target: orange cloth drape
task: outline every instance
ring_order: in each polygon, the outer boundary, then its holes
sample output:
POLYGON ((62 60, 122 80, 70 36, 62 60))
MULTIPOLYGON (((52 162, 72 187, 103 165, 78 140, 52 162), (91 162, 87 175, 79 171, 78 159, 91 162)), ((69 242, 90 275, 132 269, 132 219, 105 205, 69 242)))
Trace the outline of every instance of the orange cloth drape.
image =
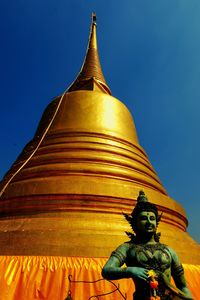
MULTIPOLYGON (((115 289, 115 286, 111 283, 105 280, 98 281, 94 283, 84 283, 78 282, 69 284, 68 276, 72 274, 72 280, 79 281, 95 281, 101 278, 101 270, 107 259, 103 258, 91 258, 69 257, 52 257, 30 256, 0 256, 0 300, 33 300, 37 299, 60 300, 64 300, 70 288, 73 300, 87 300, 91 297, 99 294, 108 293, 115 289)), ((184 267, 186 280, 195 300, 200 300, 200 265, 191 265, 185 264, 184 267)), ((132 295, 134 291, 134 285, 130 279, 125 279, 112 282, 119 285, 120 292, 124 295, 127 294, 127 300, 132 300, 132 295)), ((116 292, 100 298, 107 300, 121 300, 123 298, 117 290, 116 292)))

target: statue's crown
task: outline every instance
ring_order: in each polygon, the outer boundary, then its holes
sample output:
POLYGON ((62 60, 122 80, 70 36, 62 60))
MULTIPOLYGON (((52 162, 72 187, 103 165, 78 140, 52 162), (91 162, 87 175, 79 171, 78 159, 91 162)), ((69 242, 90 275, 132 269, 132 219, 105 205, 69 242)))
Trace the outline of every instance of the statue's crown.
POLYGON ((138 203, 141 202, 139 203, 144 202, 148 202, 148 199, 145 194, 143 190, 141 190, 140 189, 139 194, 137 198, 137 201, 138 203))

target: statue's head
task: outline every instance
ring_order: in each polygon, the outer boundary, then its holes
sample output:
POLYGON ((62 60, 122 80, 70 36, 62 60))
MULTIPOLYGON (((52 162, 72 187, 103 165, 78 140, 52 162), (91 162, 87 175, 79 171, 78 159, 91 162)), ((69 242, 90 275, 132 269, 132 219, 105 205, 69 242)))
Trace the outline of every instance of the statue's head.
POLYGON ((156 230, 161 217, 161 216, 158 215, 158 210, 155 204, 149 202, 143 191, 140 191, 137 199, 137 203, 131 214, 131 215, 124 214, 125 217, 127 221, 128 221, 136 235, 145 234, 155 234, 155 239, 159 240, 157 236, 156 238, 156 230))

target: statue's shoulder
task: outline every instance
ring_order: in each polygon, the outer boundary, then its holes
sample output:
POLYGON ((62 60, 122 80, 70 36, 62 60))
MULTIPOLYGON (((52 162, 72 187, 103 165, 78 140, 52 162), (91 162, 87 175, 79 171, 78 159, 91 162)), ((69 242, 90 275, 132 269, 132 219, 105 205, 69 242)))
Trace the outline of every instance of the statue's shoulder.
POLYGON ((165 244, 160 244, 162 248, 165 253, 167 252, 171 259, 171 262, 176 264, 180 264, 179 258, 175 250, 169 246, 165 244))
POLYGON ((124 243, 124 247, 125 247, 127 251, 136 249, 138 245, 137 244, 134 240, 129 240, 131 241, 128 241, 124 243))
POLYGON ((159 243, 161 248, 165 249, 166 250, 171 254, 175 253, 175 251, 169 246, 165 244, 161 243, 159 243))
POLYGON ((127 242, 122 243, 124 244, 119 245, 117 249, 123 249, 124 251, 128 251, 131 246, 131 241, 127 241, 127 242))
POLYGON ((168 246, 166 246, 168 251, 169 251, 170 254, 172 259, 174 262, 178 262, 179 260, 178 256, 175 250, 172 248, 168 246))
POLYGON ((131 246, 131 242, 127 241, 129 242, 125 242, 117 247, 112 253, 112 255, 118 253, 122 254, 126 256, 128 252, 132 245, 131 246))
POLYGON ((169 249, 171 248, 167 245, 159 242, 157 243, 158 247, 162 247, 161 248, 171 251, 169 249))
POLYGON ((126 262, 126 260, 129 248, 129 244, 125 242, 126 243, 124 243, 120 245, 111 253, 111 258, 109 259, 113 259, 114 256, 115 260, 117 258, 121 266, 122 265, 126 262))

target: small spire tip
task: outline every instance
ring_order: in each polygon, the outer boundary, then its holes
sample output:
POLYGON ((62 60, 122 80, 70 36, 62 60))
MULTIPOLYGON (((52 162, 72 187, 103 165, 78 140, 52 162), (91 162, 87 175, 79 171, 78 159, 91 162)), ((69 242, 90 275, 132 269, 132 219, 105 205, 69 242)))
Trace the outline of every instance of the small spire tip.
POLYGON ((97 18, 96 17, 96 13, 94 11, 92 14, 92 23, 96 25, 96 22, 97 18))

